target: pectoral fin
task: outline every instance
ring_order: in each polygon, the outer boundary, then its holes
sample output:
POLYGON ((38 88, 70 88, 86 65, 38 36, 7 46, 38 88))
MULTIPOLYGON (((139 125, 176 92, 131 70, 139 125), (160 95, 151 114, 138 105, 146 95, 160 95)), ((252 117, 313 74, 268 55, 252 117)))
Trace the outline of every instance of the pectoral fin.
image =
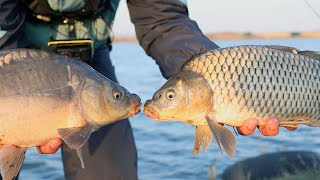
POLYGON ((223 126, 218 123, 217 122, 214 116, 215 115, 209 115, 205 117, 210 128, 218 146, 222 154, 221 146, 221 144, 224 150, 228 155, 230 157, 232 157, 234 155, 236 142, 235 140, 235 136, 234 135, 230 130, 223 126))
POLYGON ((272 49, 283 51, 288 52, 293 52, 297 53, 299 50, 297 48, 285 46, 273 45, 266 45, 266 47, 268 47, 272 49))
POLYGON ((91 134, 92 130, 91 126, 89 125, 85 125, 87 126, 80 127, 68 128, 58 129, 58 132, 62 140, 72 149, 76 149, 78 155, 81 162, 82 168, 84 168, 84 163, 83 161, 81 148, 88 140, 91 134))
POLYGON ((86 168, 85 167, 82 154, 82 149, 81 148, 77 148, 76 151, 81 163, 82 168, 86 168))
POLYGON ((193 155, 198 155, 202 147, 203 150, 206 150, 211 142, 212 140, 212 134, 210 129, 209 126, 206 125, 202 126, 196 126, 195 138, 194 143, 193 155))
POLYGON ((27 148, 18 147, 13 145, 0 145, 0 171, 2 176, 4 180, 14 180, 17 175, 19 171, 20 170, 25 157, 25 153, 27 148))

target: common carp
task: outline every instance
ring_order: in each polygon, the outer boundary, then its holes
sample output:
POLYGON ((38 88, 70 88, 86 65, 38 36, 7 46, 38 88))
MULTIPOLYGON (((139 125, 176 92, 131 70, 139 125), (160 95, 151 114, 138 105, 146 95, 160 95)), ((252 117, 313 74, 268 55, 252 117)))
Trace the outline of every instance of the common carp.
POLYGON ((92 133, 101 127, 114 122, 127 118, 136 114, 140 111, 141 101, 139 97, 105 77, 83 62, 64 56, 37 50, 21 49, 0 51, 0 164, 1 174, 5 180, 9 180, 14 179, 20 169, 24 159, 27 147, 44 145, 51 139, 56 138, 60 138, 72 149, 76 150, 84 169, 84 163, 82 157, 81 148, 87 141, 92 133))
POLYGON ((196 126, 194 147, 193 154, 198 154, 201 148, 206 149, 210 143, 213 135, 221 152, 221 145, 229 156, 234 156, 236 142, 234 134, 221 124, 237 127, 241 126, 247 119, 255 118, 259 121, 259 125, 263 125, 268 118, 275 118, 279 120, 280 126, 295 127, 301 124, 312 126, 320 126, 320 52, 300 51, 296 48, 281 46, 247 46, 242 46, 222 48, 210 51, 186 62, 178 73, 172 77, 154 94, 152 99, 145 102, 144 113, 151 118, 162 121, 179 121, 196 126))

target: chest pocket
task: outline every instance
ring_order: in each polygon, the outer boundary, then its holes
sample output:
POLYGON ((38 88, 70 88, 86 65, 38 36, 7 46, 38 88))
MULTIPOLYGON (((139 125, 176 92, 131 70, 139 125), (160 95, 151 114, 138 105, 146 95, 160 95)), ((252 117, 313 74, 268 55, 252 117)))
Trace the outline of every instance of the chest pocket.
POLYGON ((60 12, 69 12, 78 11, 84 8, 86 4, 85 0, 47 0, 48 4, 53 11, 60 12))
POLYGON ((28 10, 32 12, 33 14, 37 14, 51 16, 55 16, 74 17, 79 17, 77 16, 84 17, 89 16, 99 11, 99 0, 23 0, 24 5, 26 6, 28 10))

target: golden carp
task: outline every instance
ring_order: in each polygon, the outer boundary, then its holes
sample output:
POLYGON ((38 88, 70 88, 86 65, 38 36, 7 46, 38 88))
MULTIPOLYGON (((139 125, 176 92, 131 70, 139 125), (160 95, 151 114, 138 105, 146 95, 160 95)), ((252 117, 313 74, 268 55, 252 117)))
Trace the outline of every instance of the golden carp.
POLYGON ((266 119, 275 118, 279 120, 281 126, 292 127, 296 127, 301 124, 305 124, 311 126, 320 126, 320 55, 318 52, 306 51, 300 51, 292 47, 278 46, 238 46, 213 50, 205 53, 185 63, 179 73, 168 80, 153 96, 152 100, 148 100, 145 104, 144 111, 146 115, 152 118, 163 121, 179 121, 196 126, 195 141, 193 153, 198 155, 200 148, 206 149, 211 141, 213 134, 221 152, 221 145, 229 156, 233 156, 236 142, 233 134, 225 127, 219 124, 224 124, 235 127, 241 126, 245 120, 252 118, 258 119, 260 125, 264 124, 266 119))
POLYGON ((72 149, 76 149, 83 168, 84 166, 81 150, 81 148, 87 141, 92 133, 103 126, 137 114, 140 110, 141 102, 138 96, 129 92, 124 88, 105 77, 84 63, 61 55, 51 54, 42 51, 23 49, 0 51, 0 166, 2 177, 6 180, 11 180, 16 176, 23 162, 26 150, 28 147, 46 144, 51 139, 56 138, 60 138, 72 149))

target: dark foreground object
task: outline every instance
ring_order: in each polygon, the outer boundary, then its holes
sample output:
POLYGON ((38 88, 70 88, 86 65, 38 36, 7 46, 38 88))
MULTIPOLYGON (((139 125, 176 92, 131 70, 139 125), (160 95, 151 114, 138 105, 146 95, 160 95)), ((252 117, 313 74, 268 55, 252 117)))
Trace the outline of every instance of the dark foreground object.
POLYGON ((320 178, 320 156, 316 153, 305 151, 292 151, 290 152, 281 152, 266 154, 257 157, 251 158, 246 159, 235 164, 229 167, 223 172, 222 177, 223 180, 244 180, 285 179, 289 179, 294 176, 296 177, 293 179, 315 179, 320 178))

